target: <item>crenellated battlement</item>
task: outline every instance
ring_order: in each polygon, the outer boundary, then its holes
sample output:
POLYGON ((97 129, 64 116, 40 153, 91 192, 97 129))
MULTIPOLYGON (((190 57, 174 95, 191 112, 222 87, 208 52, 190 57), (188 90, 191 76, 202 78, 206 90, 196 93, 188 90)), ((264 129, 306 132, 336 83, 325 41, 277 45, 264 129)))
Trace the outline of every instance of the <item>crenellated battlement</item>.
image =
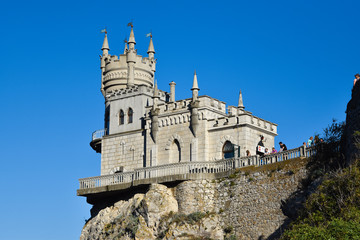
MULTIPOLYGON (((247 125, 257 129, 268 132, 275 135, 277 134, 277 124, 271 122, 255 116, 250 112, 238 107, 232 106, 228 106, 228 113, 226 113, 226 103, 211 97, 205 95, 203 96, 199 96, 198 113, 197 119, 200 121, 206 121, 209 131, 222 129, 223 128, 230 128, 247 125)), ((165 102, 157 106, 158 112, 158 128, 181 124, 190 124, 191 118, 191 106, 192 98, 180 100, 173 102, 165 102)), ((151 129, 151 122, 149 117, 145 118, 148 120, 146 126, 147 129, 151 129)), ((146 116, 149 116, 152 106, 148 106, 146 116)))
MULTIPOLYGON (((129 42, 126 42, 124 53, 119 55, 111 55, 107 52, 110 50, 108 45, 107 34, 105 36, 103 47, 103 54, 100 58, 102 75, 102 81, 101 90, 104 96, 113 90, 126 88, 135 85, 145 85, 151 87, 154 85, 154 76, 156 69, 156 60, 154 57, 155 50, 148 50, 149 57, 143 57, 137 54, 137 50, 135 48, 135 41, 132 27, 129 42)), ((149 42, 153 49, 152 38, 149 42)))

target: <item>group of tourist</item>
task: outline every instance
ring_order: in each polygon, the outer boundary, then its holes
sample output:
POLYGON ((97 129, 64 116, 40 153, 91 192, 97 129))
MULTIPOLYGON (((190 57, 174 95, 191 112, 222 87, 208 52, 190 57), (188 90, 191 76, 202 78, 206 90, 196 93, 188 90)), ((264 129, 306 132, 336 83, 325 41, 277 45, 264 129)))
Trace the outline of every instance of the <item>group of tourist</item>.
POLYGON ((307 142, 303 142, 303 146, 306 147, 311 147, 317 144, 318 143, 322 143, 323 141, 323 139, 318 137, 319 136, 315 136, 315 138, 314 138, 311 136, 308 140, 307 142))
MULTIPOLYGON (((262 156, 277 153, 278 151, 274 148, 276 147, 272 147, 271 151, 267 148, 264 147, 264 142, 263 144, 264 136, 260 136, 260 140, 257 145, 256 150, 256 155, 262 156)), ((287 149, 286 145, 284 143, 280 142, 279 143, 280 147, 279 152, 286 151, 287 149)), ((251 156, 249 149, 248 151, 247 149, 246 154, 247 156, 251 156)))

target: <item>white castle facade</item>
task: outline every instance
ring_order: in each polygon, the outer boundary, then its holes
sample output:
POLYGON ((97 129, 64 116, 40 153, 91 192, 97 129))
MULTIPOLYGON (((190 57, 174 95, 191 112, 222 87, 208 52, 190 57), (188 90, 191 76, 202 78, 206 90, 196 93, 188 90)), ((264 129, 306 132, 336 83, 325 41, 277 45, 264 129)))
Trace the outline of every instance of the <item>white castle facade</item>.
POLYGON ((151 35, 147 58, 137 54, 133 26, 123 54, 118 56, 109 54, 109 46, 106 32, 102 48, 101 65, 101 91, 105 99, 105 129, 94 133, 91 145, 96 151, 101 153, 101 175, 132 171, 139 168, 182 162, 213 161, 221 159, 246 156, 246 150, 250 151, 253 156, 260 136, 264 136, 264 146, 270 150, 274 145, 274 139, 277 134, 277 124, 262 119, 245 110, 240 92, 238 106, 226 106, 224 102, 205 95, 199 96, 199 90, 196 72, 194 75, 192 89, 192 97, 187 99, 175 100, 175 83, 170 81, 170 92, 160 91, 154 83, 154 76, 156 67, 155 51, 151 35))

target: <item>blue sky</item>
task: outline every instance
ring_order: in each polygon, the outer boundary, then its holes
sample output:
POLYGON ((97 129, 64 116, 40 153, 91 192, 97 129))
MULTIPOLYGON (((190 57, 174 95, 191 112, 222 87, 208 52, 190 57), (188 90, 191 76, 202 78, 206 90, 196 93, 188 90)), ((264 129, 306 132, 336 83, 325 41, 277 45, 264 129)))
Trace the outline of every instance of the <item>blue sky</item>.
POLYGON ((84 198, 75 196, 79 178, 100 175, 100 156, 90 148, 89 143, 92 132, 103 127, 104 100, 99 90, 100 82, 99 56, 103 39, 102 28, 107 27, 111 54, 121 54, 124 48, 123 39, 129 35, 128 21, 133 20, 138 53, 146 56, 149 39, 144 36, 152 29, 157 61, 156 77, 160 89, 169 91, 169 82, 176 81, 176 99, 190 98, 193 74, 196 68, 201 95, 208 95, 224 101, 229 105, 237 105, 238 91, 242 89, 245 108, 255 115, 278 124, 278 135, 276 142, 283 141, 290 148, 297 147, 315 133, 320 133, 333 119, 344 120, 346 106, 351 94, 353 75, 360 71, 360 60, 359 1, 137 1, 65 1, 8 1, 1 4, 0 17, 2 32, 0 42, 2 56, 0 62, 1 133, 0 144, 2 150, 1 161, 0 239, 50 239, 55 240, 78 239, 83 225, 89 216, 90 207, 84 198))

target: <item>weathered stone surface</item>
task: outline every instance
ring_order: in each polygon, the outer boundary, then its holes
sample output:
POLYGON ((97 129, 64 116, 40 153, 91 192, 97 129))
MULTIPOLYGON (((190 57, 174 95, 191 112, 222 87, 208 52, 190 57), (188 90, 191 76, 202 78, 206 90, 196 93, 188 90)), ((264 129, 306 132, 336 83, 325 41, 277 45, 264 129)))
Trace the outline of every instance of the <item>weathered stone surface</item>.
POLYGON ((360 137, 355 137, 354 134, 356 131, 360 131, 360 82, 357 82, 352 91, 352 97, 347 106, 346 114, 347 112, 346 121, 345 133, 346 141, 346 158, 348 165, 356 159, 360 157, 360 149, 355 145, 360 143, 360 137))
MULTIPOLYGON (((307 160, 292 160, 285 163, 272 164, 260 167, 250 167, 234 173, 228 178, 217 180, 199 180, 185 181, 172 188, 159 184, 152 184, 146 194, 138 194, 126 201, 120 201, 102 210, 85 225, 80 240, 97 239, 223 239, 232 236, 238 239, 257 239, 261 237, 268 237, 281 228, 287 218, 284 212, 284 205, 291 195, 298 190, 299 183, 306 175, 305 165, 307 160)), ((291 210, 287 209, 287 215, 292 215, 291 210)))

